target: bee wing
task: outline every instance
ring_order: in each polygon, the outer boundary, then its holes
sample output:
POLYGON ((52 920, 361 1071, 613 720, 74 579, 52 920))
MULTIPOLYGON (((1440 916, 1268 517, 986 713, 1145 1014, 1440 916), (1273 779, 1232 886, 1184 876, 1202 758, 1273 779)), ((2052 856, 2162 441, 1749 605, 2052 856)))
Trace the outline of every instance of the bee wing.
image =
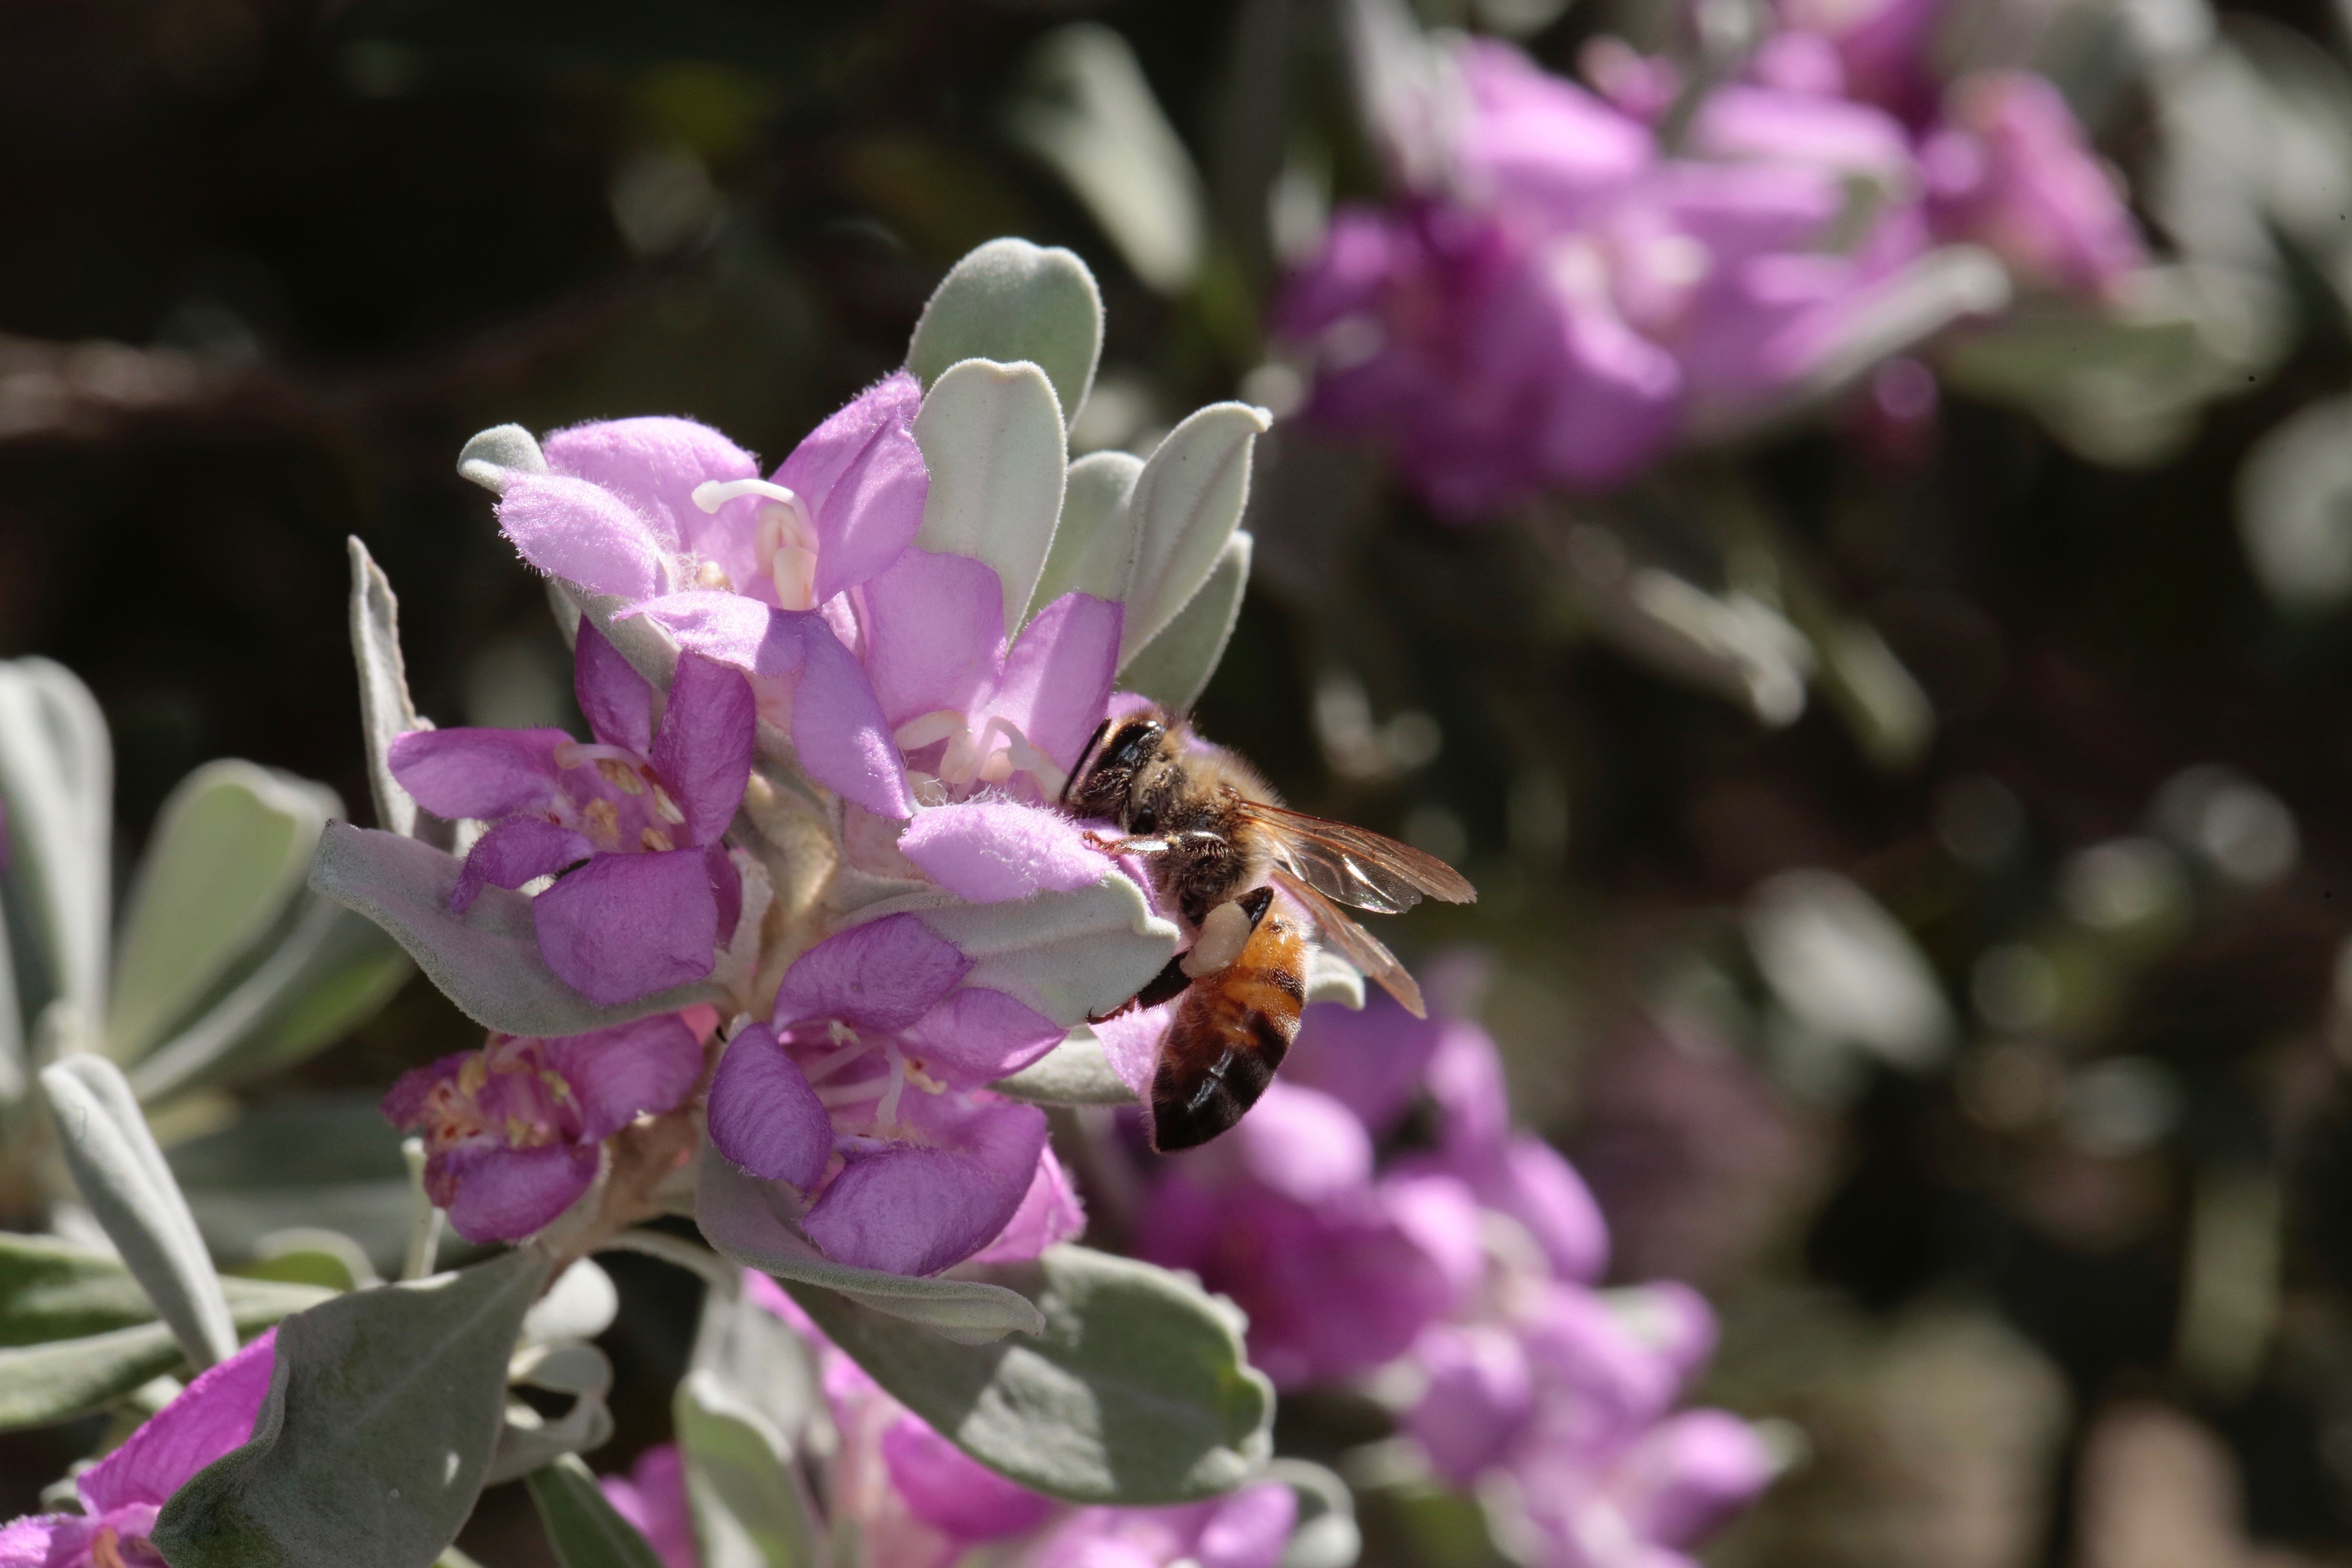
POLYGON ((1244 800, 1238 804, 1243 813, 1275 830, 1278 858, 1297 879, 1336 902, 1380 913, 1402 913, 1428 895, 1454 903, 1475 901, 1475 889, 1450 866, 1432 856, 1375 832, 1265 803, 1244 800))
POLYGON ((1416 983, 1402 963, 1371 934, 1319 890, 1278 867, 1270 873, 1273 880, 1307 908, 1315 920, 1320 935, 1349 961, 1376 981, 1416 1017, 1426 1017, 1425 1005, 1416 983))

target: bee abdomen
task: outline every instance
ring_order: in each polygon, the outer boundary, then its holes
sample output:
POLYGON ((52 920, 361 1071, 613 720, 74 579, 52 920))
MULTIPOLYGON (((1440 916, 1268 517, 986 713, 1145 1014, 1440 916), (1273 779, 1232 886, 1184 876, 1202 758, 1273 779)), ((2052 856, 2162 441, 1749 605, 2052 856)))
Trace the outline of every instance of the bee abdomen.
POLYGON ((1154 1145, 1164 1152, 1200 1145, 1232 1127, 1263 1094, 1297 1033, 1304 999, 1305 945, 1297 928, 1278 914, 1263 920, 1240 958, 1229 968, 1192 984, 1166 1040, 1153 1084, 1154 1145))

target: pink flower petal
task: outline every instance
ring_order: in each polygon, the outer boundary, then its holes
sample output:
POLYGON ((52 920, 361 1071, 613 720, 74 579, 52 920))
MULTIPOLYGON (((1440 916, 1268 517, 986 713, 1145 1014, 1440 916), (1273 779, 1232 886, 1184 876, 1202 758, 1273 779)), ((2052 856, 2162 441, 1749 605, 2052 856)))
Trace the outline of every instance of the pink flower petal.
POLYGON ((517 816, 497 822, 478 839, 468 853, 449 901, 451 911, 462 915, 472 906, 485 886, 518 889, 541 876, 552 875, 592 857, 593 847, 585 836, 537 816, 517 816))
POLYGON ((941 887, 971 903, 1001 903, 1043 891, 1069 892, 1096 885, 1110 873, 1110 861, 1086 845, 1079 828, 1056 812, 1002 800, 977 800, 919 812, 898 839, 898 850, 941 887))
POLYGON ((548 1040, 548 1055, 579 1100, 583 1123, 578 1138, 584 1142, 600 1142, 643 1113, 661 1113, 676 1108, 694 1088, 701 1069, 702 1053, 696 1035, 677 1014, 654 1016, 590 1034, 548 1040))
POLYGON ((554 751, 572 738, 557 729, 507 730, 480 727, 409 731, 393 739, 387 758, 396 781, 427 810, 451 819, 469 817, 486 821, 544 808, 559 795, 554 751))
POLYGON ((1297 1518, 1297 1498, 1289 1486, 1277 1482, 1262 1482, 1243 1489, 1213 1503, 1191 1557, 1203 1568, 1275 1568, 1288 1543, 1297 1518))
POLYGON ((717 842, 741 805, 755 751, 754 704, 750 686, 741 673, 699 654, 686 651, 679 658, 661 724, 651 748, 651 761, 684 814, 688 841, 702 846, 717 842))
POLYGON ((893 727, 938 710, 967 712, 999 683, 1004 649, 1003 588, 994 570, 977 560, 909 548, 865 586, 866 669, 885 716, 893 727))
MULTIPOLYGON (((77 1516, 61 1514, 23 1516, 0 1526, 0 1568, 49 1568, 60 1560, 53 1552, 53 1547, 64 1544, 60 1539, 69 1528, 80 1522, 77 1516)), ((69 1556, 63 1559, 68 1565, 74 1560, 69 1556)))
POLYGON ((700 849, 600 856, 538 896, 532 906, 540 951, 555 973, 594 1003, 617 1005, 708 975, 714 966, 718 910, 704 854, 700 849))
POLYGON ((969 1258, 1003 1230, 1025 1197, 1045 1143, 1045 1117, 1035 1107, 1002 1103, 945 1103, 952 1098, 908 1094, 900 1113, 919 1127, 926 1146, 896 1145, 882 1152, 852 1154, 845 1168, 834 1177, 803 1220, 804 1232, 835 1261, 898 1274, 930 1275, 969 1258))
POLYGON ((562 1215, 591 1185, 599 1163, 596 1145, 579 1146, 558 1142, 526 1149, 488 1144, 458 1147, 448 1152, 446 1165, 456 1193, 446 1210, 451 1226, 467 1240, 480 1244, 518 1239, 531 1235, 562 1215))
POLYGON ((881 572, 912 542, 919 528, 928 492, 928 474, 911 428, 921 400, 920 384, 902 370, 874 384, 814 430, 778 469, 774 479, 795 491, 808 507, 820 541, 814 595, 819 604, 881 572))
POLYGON ((274 1369, 274 1328, 226 1360, 204 1372, 117 1448, 79 1477, 78 1489, 88 1510, 97 1515, 135 1504, 163 1505, 190 1477, 247 1441, 269 1387, 274 1369))
POLYGON ((636 1461, 629 1477, 607 1476, 599 1479, 600 1488, 616 1510, 646 1537, 666 1568, 700 1568, 699 1548, 693 1530, 679 1451, 673 1442, 646 1449, 636 1461))
POLYGON ((589 480, 562 476, 509 471, 497 510, 502 529, 527 561, 542 571, 632 603, 658 595, 670 588, 669 543, 622 498, 589 480))
POLYGON ((887 717, 865 671, 820 617, 812 617, 803 633, 805 665, 794 703, 792 732, 795 752, 811 777, 845 798, 881 816, 902 819, 911 815, 915 805, 910 784, 887 717))
POLYGON ((961 986, 902 1032, 908 1053, 921 1057, 927 1069, 956 1088, 978 1088, 1018 1071, 1042 1057, 1066 1036, 1064 1028, 1005 993, 980 986, 961 986))
POLYGON ((763 1180, 786 1182, 806 1193, 814 1189, 822 1180, 833 1150, 834 1133, 830 1117, 800 1069, 766 1027, 753 1024, 734 1037, 719 1063, 709 1095, 708 1127, 712 1144, 730 1162, 763 1180))
POLYGON ((404 1072, 383 1097, 380 1109, 388 1121, 404 1131, 419 1131, 423 1125, 423 1112, 427 1099, 436 1085, 456 1077, 462 1066, 478 1053, 472 1049, 451 1053, 429 1064, 404 1072))
POLYGON ((1066 772, 1074 768, 1087 740, 1102 719, 1115 675, 1125 606, 1087 595, 1072 592, 1044 608, 1021 632, 1007 656, 1003 677, 990 710, 1017 725, 1029 742, 1066 772))
POLYGON ((1055 1511, 1054 1500, 997 1475, 967 1456, 915 1415, 908 1413, 885 1430, 878 1447, 892 1487, 916 1518, 961 1542, 991 1541, 1033 1530, 1055 1511))
POLYGON ((972 963, 951 943, 929 931, 913 914, 898 914, 856 926, 827 939, 801 955, 786 973, 777 993, 773 1020, 779 1031, 803 1020, 838 1019, 860 1029, 894 1033, 908 1027, 931 1010, 969 971, 972 963))
POLYGON ((714 428, 681 418, 652 416, 589 423, 557 431, 545 437, 541 448, 553 473, 586 479, 612 492, 647 521, 672 552, 695 547, 712 520, 691 500, 694 488, 708 480, 728 481, 758 477, 757 461, 714 428))
POLYGON ((1084 1206, 1049 1144, 1043 1152, 1034 1177, 1017 1211, 1000 1234, 968 1261, 977 1263, 1025 1261, 1035 1258, 1049 1247, 1075 1240, 1085 1232, 1087 1218, 1084 1206))
POLYGON ((1751 1424, 1720 1410, 1700 1409, 1671 1415, 1645 1435, 1624 1463, 1620 1490, 1628 1517, 1643 1538, 1676 1550, 1695 1547, 1763 1492, 1778 1468, 1751 1424))
POLYGON ((575 647, 575 697, 596 741, 644 754, 651 745, 653 690, 649 682, 624 659, 595 626, 583 618, 578 628, 575 647))

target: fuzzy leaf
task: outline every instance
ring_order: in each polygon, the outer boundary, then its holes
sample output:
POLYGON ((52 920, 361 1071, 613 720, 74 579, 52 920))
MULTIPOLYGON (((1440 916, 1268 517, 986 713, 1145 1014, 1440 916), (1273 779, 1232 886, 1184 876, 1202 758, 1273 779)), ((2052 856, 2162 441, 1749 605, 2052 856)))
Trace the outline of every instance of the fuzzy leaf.
POLYGON ((108 1050, 120 1062, 139 1060, 276 924, 301 888, 320 830, 342 807, 331 790, 241 761, 222 760, 201 766, 180 784, 163 805, 129 895, 110 1002, 108 1050))
POLYGON ((1041 1322, 1035 1309, 1016 1292, 980 1281, 911 1277, 847 1267, 826 1258, 786 1223, 791 1194, 742 1172, 707 1145, 697 1170, 696 1219, 709 1243, 723 1256, 785 1281, 817 1286, 856 1300, 871 1310, 968 1343, 986 1342, 1014 1331, 1034 1331, 1041 1322))
POLYGON ((1129 661, 1119 677, 1122 689, 1147 696, 1172 712, 1189 711, 1215 671, 1237 620, 1247 584, 1253 543, 1249 533, 1237 531, 1227 541, 1207 579, 1178 615, 1129 661))
POLYGON ((562 1568, 661 1568, 661 1560, 641 1533, 614 1509, 584 1463, 568 1454, 524 1479, 555 1557, 562 1568))
MULTIPOLYGON (((46 1426, 83 1416, 105 1408, 161 1374, 186 1371, 186 1359, 168 1328, 152 1321, 152 1308, 125 1272, 117 1266, 112 1279, 86 1279, 35 1293, 51 1310, 48 1326, 73 1317, 94 1324, 120 1316, 128 1326, 0 1348, 0 1432, 46 1426)), ((225 1281, 233 1320, 240 1334, 248 1335, 329 1298, 331 1292, 299 1285, 233 1279, 225 1281)), ((9 1320, 0 1305, 0 1322, 19 1332, 37 1332, 46 1325, 44 1319, 9 1320)))
POLYGON ((584 1033, 719 997, 717 986, 699 981, 612 1007, 593 1004, 557 977, 540 954, 529 898, 504 889, 487 888, 464 917, 452 914, 447 904, 462 864, 453 856, 395 834, 332 823, 320 840, 310 879, 313 889, 370 918, 388 932, 461 1011, 488 1028, 515 1035, 557 1037, 584 1033))
MULTIPOLYGON (((50 994, 71 1000, 94 1028, 103 1016, 111 894, 110 858, 113 779, 110 743, 103 717, 87 689, 69 670, 44 658, 26 658, 0 665, 0 804, 5 806, 6 876, 16 907, 28 912, 29 934, 46 966, 50 994)), ((26 1006, 38 1009, 49 997, 38 994, 21 998, 26 1006)))
POLYGON ((1051 384, 1036 365, 969 358, 937 376, 917 416, 913 429, 930 479, 917 548, 977 559, 995 571, 1003 585, 1005 627, 1020 626, 1048 555, 1063 500, 1067 458, 1062 411, 1051 384))
POLYGON ((1238 1313, 1172 1272, 1081 1247, 1060 1245, 1035 1262, 990 1270, 987 1275, 1033 1299, 1045 1321, 1043 1331, 978 1346, 958 1344, 843 1297, 789 1281, 786 1287, 823 1331, 882 1385, 973 1458, 1035 1491, 1087 1504, 1153 1505, 1189 1501, 1230 1490, 1255 1471, 1271 1452, 1272 1385, 1245 1363, 1238 1313))
POLYGON ((41 1082, 49 1098, 65 1162, 85 1202, 194 1364, 206 1367, 232 1355, 237 1346, 222 1287, 185 1202, 119 1068, 94 1054, 76 1053, 43 1070, 41 1082))
POLYGON ((413 972, 406 953, 377 925, 337 903, 309 895, 301 919, 264 963, 189 1026, 132 1066, 128 1076, 142 1102, 152 1104, 187 1089, 292 1065, 339 1038, 378 1009, 413 972))
POLYGON ((812 1509, 792 1465, 793 1447, 763 1415, 735 1397, 716 1373, 697 1368, 681 1381, 673 1404, 674 1421, 690 1508, 705 1568, 818 1568, 824 1555, 812 1509))
POLYGON ((387 759, 389 745, 400 734, 431 726, 415 710, 409 692, 399 638, 397 600, 387 577, 355 535, 346 542, 352 572, 349 629, 358 675, 363 740, 368 758, 371 787, 378 826, 404 836, 419 837, 446 849, 454 842, 452 825, 423 810, 392 774, 387 759))
POLYGON ((976 962, 967 984, 1003 991, 1066 1028, 1115 1007, 1132 996, 1161 969, 1177 949, 1181 936, 1172 923, 1153 914, 1138 885, 1116 873, 1095 885, 1066 893, 1043 893, 1003 904, 971 904, 929 890, 878 901, 856 911, 859 922, 898 912, 910 912, 976 962))
POLYGON ((450 1275, 345 1295, 285 1321, 277 1338, 275 1374, 250 1441, 198 1474, 165 1504, 152 1537, 175 1568, 292 1568, 331 1563, 349 1568, 425 1568, 449 1545, 474 1505, 499 1426, 508 1364, 525 1310, 547 1278, 547 1258, 526 1247, 450 1275))
POLYGON ((1130 501, 1138 539, 1135 568, 1129 584, 1120 655, 1122 668, 1166 627, 1192 598, 1217 564, 1246 506, 1255 438, 1270 426, 1268 415, 1254 405, 1228 402, 1202 407, 1181 422, 1154 450, 1138 478, 1130 501))
POLYGON ((646 1539, 607 1502, 593 1474, 578 1458, 568 1455, 524 1478, 556 1560, 564 1568, 662 1568, 660 1560, 646 1539))
POLYGON ((298 1226, 330 1227, 354 1239, 378 1272, 392 1276, 401 1268, 415 1212, 400 1133, 384 1119, 375 1094, 350 1094, 269 1100, 250 1106, 229 1126, 175 1144, 167 1158, 211 1250, 225 1260, 257 1257, 275 1234, 298 1226))
POLYGON ((1104 312, 1096 281, 1083 261, 1068 249, 1040 247, 1018 237, 990 240, 960 260, 935 290, 919 321, 909 344, 907 366, 929 390, 950 367, 971 359, 986 359, 1006 363, 1026 361, 1038 365, 1051 383, 1065 419, 1076 417, 1090 388, 1102 342, 1104 312))
POLYGON ((1126 1105, 1138 1103, 1136 1095, 1113 1070, 1099 1039, 1084 1025, 1075 1028, 1045 1056, 1017 1073, 989 1085, 994 1093, 1040 1105, 1126 1105))
POLYGON ((1143 467, 1142 460, 1124 451, 1096 452, 1074 461, 1069 467, 1062 514, 1033 604, 1043 606, 1075 590, 1107 599, 1124 599, 1134 567, 1136 541, 1130 499, 1143 467))
POLYGON ((1075 23, 1046 35, 1030 57, 1022 92, 1012 106, 1008 126, 1014 139, 1061 175, 1089 210, 1139 279, 1162 294, 1181 294, 1199 272, 1207 225, 1202 183, 1190 155, 1159 104, 1130 47, 1118 34, 1097 23, 1075 23))

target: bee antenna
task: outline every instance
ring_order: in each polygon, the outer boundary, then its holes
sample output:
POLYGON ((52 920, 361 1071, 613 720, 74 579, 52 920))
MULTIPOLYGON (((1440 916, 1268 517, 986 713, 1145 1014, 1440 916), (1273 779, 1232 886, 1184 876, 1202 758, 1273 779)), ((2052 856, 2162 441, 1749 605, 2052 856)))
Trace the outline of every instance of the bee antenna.
POLYGON ((1111 725, 1111 721, 1108 717, 1096 727, 1066 780, 1057 798, 1057 804, 1066 807, 1068 804, 1070 792, 1086 772, 1087 763, 1102 743, 1111 725))

